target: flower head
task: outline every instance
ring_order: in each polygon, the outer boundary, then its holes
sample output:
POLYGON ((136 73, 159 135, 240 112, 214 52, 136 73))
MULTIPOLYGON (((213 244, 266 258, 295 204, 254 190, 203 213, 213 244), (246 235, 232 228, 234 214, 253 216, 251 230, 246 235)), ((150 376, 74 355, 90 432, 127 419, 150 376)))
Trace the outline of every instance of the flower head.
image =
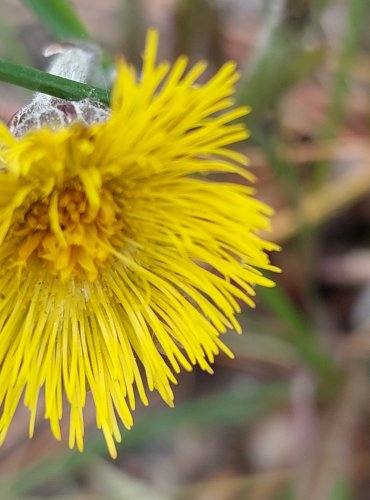
POLYGON ((22 394, 30 413, 30 437, 33 431, 40 392, 45 398, 45 418, 49 419, 53 434, 59 439, 64 397, 70 405, 69 444, 82 450, 84 430, 83 410, 87 391, 91 391, 95 403, 97 426, 102 429, 111 455, 116 456, 114 440, 121 441, 118 419, 128 428, 132 425, 132 413, 137 395, 147 405, 147 391, 157 390, 169 406, 173 404, 172 385, 180 369, 191 370, 195 364, 210 372, 214 357, 221 351, 233 355, 219 338, 229 327, 241 332, 236 316, 242 301, 253 307, 254 285, 272 286, 272 282, 261 274, 262 269, 273 269, 265 252, 276 247, 257 236, 258 231, 269 227, 270 208, 253 198, 253 188, 237 182, 211 182, 211 173, 220 172, 234 174, 249 181, 254 180, 245 168, 247 159, 227 146, 248 137, 244 126, 233 121, 249 111, 245 108, 232 109, 234 86, 238 78, 234 63, 227 63, 204 85, 195 84, 206 67, 200 62, 187 71, 187 59, 181 56, 172 67, 166 62, 155 64, 157 35, 152 31, 148 37, 142 73, 138 75, 126 62, 120 62, 112 97, 110 117, 100 123, 88 124, 77 121, 59 128, 42 127, 15 138, 4 125, 0 131, 0 394, 1 409, 0 438, 3 442, 22 394))

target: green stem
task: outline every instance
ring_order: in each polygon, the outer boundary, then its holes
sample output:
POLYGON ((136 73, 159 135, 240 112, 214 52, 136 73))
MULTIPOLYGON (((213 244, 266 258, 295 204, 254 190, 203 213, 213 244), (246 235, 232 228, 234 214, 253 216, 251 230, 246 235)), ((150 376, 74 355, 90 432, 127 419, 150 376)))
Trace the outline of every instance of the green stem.
POLYGON ((0 59, 0 81, 2 81, 13 84, 35 91, 68 100, 80 100, 88 98, 109 105, 110 99, 110 94, 106 90, 60 77, 26 66, 17 64, 4 60, 0 59))
POLYGON ((43 25, 52 36, 59 40, 82 39, 89 39, 91 38, 87 30, 82 23, 67 0, 23 0, 23 3, 32 10, 36 14, 43 25))

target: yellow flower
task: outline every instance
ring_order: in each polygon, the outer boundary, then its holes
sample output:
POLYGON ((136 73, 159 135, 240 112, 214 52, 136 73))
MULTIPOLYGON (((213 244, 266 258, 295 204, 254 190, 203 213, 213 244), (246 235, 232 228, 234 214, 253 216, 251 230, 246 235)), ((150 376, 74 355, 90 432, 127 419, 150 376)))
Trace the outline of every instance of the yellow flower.
POLYGON ((273 286, 272 282, 261 274, 261 269, 273 270, 265 251, 277 248, 258 237, 257 231, 268 228, 271 209, 253 198, 253 189, 235 178, 235 182, 210 182, 211 173, 222 172, 253 180, 245 168, 247 159, 226 146, 246 138, 248 134, 242 125, 233 121, 248 112, 247 108, 232 109, 234 86, 238 78, 234 63, 227 63, 204 85, 195 84, 206 68, 202 61, 187 71, 187 57, 180 57, 171 68, 167 62, 156 65, 157 34, 153 31, 148 36, 142 73, 137 75, 131 66, 121 61, 113 91, 111 116, 104 122, 89 126, 78 123, 56 130, 43 127, 16 139, 3 125, 0 131, 0 377, 0 442, 4 440, 22 394, 31 413, 29 431, 32 437, 40 391, 45 399, 45 418, 49 419, 53 435, 59 440, 64 397, 70 405, 69 445, 83 449, 84 424, 83 411, 87 391, 91 391, 95 403, 97 426, 102 429, 111 455, 116 456, 115 442, 121 439, 118 420, 130 429, 137 392, 144 405, 148 403, 146 391, 157 390, 166 403, 173 405, 172 385, 180 369, 191 370, 195 364, 212 374, 211 365, 219 351, 233 355, 218 337, 229 328, 241 331, 236 316, 242 301, 253 307, 254 285, 273 286))

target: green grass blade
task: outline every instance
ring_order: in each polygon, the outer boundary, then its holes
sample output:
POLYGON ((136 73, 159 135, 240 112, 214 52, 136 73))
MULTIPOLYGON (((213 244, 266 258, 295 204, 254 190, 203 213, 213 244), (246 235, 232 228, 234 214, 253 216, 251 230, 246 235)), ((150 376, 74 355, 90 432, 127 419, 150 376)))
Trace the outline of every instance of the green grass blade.
POLYGON ((80 100, 88 98, 107 104, 109 104, 110 95, 106 90, 60 77, 32 68, 28 66, 20 65, 4 60, 0 60, 0 81, 2 81, 20 86, 38 92, 69 100, 80 100))
POLYGON ((90 35, 70 4, 67 0, 23 0, 23 3, 35 13, 45 28, 52 36, 58 40, 65 40, 90 39, 90 35))

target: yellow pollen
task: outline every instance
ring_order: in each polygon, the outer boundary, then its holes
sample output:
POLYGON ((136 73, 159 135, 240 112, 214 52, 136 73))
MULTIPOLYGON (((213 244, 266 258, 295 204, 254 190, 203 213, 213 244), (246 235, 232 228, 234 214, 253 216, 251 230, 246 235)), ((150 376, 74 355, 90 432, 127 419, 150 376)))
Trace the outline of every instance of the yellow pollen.
POLYGON ((98 275, 99 268, 103 267, 110 254, 109 247, 112 247, 112 238, 122 229, 123 225, 118 212, 118 208, 110 191, 103 188, 100 193, 100 206, 98 210, 91 208, 84 191, 80 186, 54 192, 46 198, 38 200, 31 205, 24 217, 20 233, 24 235, 18 251, 18 262, 25 265, 32 256, 41 259, 53 275, 59 275, 63 281, 73 276, 77 276, 84 273, 90 281, 94 281, 98 275))

